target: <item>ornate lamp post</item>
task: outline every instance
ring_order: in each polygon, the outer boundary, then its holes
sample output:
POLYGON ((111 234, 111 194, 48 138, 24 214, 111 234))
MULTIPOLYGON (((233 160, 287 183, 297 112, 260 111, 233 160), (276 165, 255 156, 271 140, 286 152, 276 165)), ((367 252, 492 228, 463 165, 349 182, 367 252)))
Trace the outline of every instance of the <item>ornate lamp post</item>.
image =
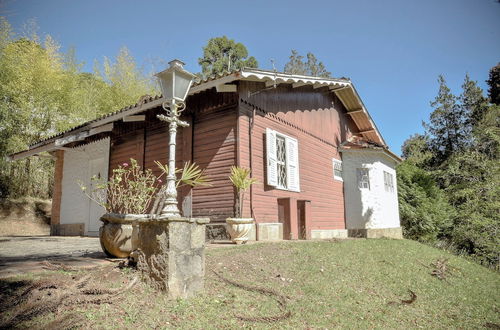
POLYGON ((161 216, 166 217, 179 217, 180 213, 177 204, 176 176, 175 169, 176 136, 177 126, 186 127, 190 125, 188 123, 179 119, 182 112, 185 108, 185 99, 195 76, 183 68, 184 63, 176 59, 169 62, 170 67, 164 71, 160 72, 155 75, 159 80, 162 93, 165 100, 162 105, 167 115, 158 115, 158 118, 169 123, 169 150, 168 175, 166 179, 167 188, 166 189, 164 207, 161 212, 161 216))

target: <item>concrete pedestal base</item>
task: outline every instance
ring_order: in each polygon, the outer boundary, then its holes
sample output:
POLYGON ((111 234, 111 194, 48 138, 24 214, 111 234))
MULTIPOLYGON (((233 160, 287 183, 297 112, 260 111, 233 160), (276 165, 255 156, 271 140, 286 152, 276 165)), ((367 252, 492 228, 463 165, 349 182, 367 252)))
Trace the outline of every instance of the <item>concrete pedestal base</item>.
POLYGON ((205 225, 209 222, 209 218, 187 218, 177 217, 175 218, 161 218, 152 220, 135 222, 138 227, 137 241, 134 237, 134 250, 131 255, 137 262, 137 267, 141 271, 144 280, 157 290, 164 291, 171 298, 187 298, 195 295, 203 290, 204 286, 205 264, 205 225))
POLYGON ((281 223, 258 223, 257 226, 257 237, 259 241, 272 241, 283 240, 283 224, 281 223))
POLYGON ((392 228, 370 229, 348 229, 348 233, 349 237, 375 238, 384 238, 401 239, 403 238, 401 226, 396 228, 392 228))

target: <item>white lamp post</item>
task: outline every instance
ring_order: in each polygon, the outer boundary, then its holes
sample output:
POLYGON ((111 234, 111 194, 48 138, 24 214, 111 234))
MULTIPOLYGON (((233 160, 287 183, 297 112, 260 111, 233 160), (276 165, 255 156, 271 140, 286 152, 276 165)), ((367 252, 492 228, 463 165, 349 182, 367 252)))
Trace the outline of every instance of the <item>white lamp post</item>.
POLYGON ((159 80, 162 93, 165 100, 162 105, 168 116, 158 114, 158 118, 163 121, 169 122, 169 151, 168 174, 166 180, 167 187, 166 189, 164 206, 161 212, 161 216, 170 217, 179 217, 180 213, 177 204, 177 196, 175 166, 176 138, 177 126, 186 127, 190 125, 186 122, 178 119, 185 108, 185 99, 195 76, 183 68, 184 63, 176 59, 169 62, 169 68, 155 75, 159 80))

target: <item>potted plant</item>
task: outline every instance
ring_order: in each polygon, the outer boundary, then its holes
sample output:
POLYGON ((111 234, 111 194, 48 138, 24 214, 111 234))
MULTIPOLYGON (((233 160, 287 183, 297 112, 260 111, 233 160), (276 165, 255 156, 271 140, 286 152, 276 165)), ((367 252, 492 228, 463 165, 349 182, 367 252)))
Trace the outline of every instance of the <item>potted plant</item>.
POLYGON ((233 242, 237 244, 247 243, 248 239, 248 235, 254 223, 254 218, 243 218, 243 202, 245 193, 251 185, 257 183, 256 179, 250 177, 250 169, 235 166, 231 166, 231 175, 228 177, 236 189, 236 198, 235 217, 226 218, 227 228, 233 242))
MULTIPOLYGON (((108 181, 104 182, 96 177, 91 178, 93 188, 90 192, 83 184, 79 183, 82 190, 87 197, 104 208, 106 212, 100 219, 103 223, 99 231, 99 236, 102 249, 108 256, 121 258, 129 256, 133 249, 133 238, 138 233, 133 234, 133 223, 138 220, 153 219, 160 214, 163 204, 165 187, 161 178, 168 173, 168 166, 155 162, 162 172, 159 176, 155 176, 150 169, 142 170, 135 159, 130 159, 130 163, 124 163, 114 170, 112 175, 108 181)), ((176 183, 176 187, 187 185, 193 186, 210 185, 209 180, 196 164, 187 162, 182 170, 176 169, 180 176, 176 183)))

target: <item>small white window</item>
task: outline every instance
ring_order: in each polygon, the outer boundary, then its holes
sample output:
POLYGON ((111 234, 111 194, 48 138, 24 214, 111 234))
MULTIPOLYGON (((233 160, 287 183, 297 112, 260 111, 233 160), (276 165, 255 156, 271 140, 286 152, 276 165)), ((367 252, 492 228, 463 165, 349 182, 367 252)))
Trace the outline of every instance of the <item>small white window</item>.
POLYGON ((357 171, 358 187, 361 189, 370 189, 369 174, 369 169, 365 168, 358 168, 357 171))
POLYGON ((384 181, 385 191, 390 192, 394 192, 394 183, 393 176, 392 174, 385 171, 384 172, 384 181))
POLYGON ((342 162, 341 160, 333 159, 333 169, 334 179, 341 181, 343 181, 342 170, 342 162))

